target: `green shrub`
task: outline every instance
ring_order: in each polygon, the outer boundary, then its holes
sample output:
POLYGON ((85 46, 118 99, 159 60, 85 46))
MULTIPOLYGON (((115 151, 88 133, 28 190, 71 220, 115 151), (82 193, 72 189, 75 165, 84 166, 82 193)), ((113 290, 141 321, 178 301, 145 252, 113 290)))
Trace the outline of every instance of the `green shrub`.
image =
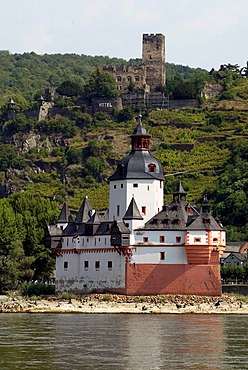
POLYGON ((38 283, 24 282, 21 286, 20 290, 21 290, 22 295, 31 297, 31 296, 50 295, 55 293, 55 286, 53 285, 38 283))

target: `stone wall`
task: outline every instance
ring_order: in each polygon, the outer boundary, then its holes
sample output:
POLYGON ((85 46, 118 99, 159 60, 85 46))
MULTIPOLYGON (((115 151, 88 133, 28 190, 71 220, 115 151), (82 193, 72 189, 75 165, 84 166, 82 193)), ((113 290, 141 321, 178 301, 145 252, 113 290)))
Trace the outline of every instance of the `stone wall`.
POLYGON ((230 294, 231 293, 235 294, 248 295, 248 285, 237 285, 227 284, 222 286, 222 292, 230 294))
POLYGON ((150 87, 151 92, 155 91, 156 87, 160 85, 165 85, 166 81, 165 53, 165 36, 162 34, 144 34, 143 37, 142 62, 142 63, 146 70, 146 82, 150 87))
POLYGON ((173 109, 190 108, 196 108, 200 105, 199 104, 197 99, 182 99, 180 100, 169 100, 169 109, 173 109))

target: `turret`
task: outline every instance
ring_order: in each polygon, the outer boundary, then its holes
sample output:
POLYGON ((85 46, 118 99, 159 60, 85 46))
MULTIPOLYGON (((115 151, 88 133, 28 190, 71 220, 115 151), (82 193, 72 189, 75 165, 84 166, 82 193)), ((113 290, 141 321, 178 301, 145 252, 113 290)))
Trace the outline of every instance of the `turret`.
POLYGON ((125 214, 132 198, 135 198, 136 204, 139 211, 145 222, 162 209, 163 201, 163 184, 164 178, 163 169, 159 161, 150 154, 149 149, 150 137, 147 133, 145 128, 142 124, 141 120, 141 116, 139 116, 139 121, 137 126, 131 136, 131 141, 132 149, 130 153, 127 157, 120 161, 114 174, 109 178, 110 184, 110 201, 109 210, 110 220, 121 220, 125 214))

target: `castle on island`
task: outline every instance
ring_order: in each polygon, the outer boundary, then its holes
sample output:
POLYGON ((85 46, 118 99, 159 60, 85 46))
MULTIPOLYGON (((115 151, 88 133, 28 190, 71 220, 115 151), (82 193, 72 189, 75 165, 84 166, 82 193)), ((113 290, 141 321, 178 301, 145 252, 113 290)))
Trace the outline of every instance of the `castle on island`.
POLYGON ((67 204, 64 204, 56 224, 48 227, 49 235, 48 240, 50 247, 56 252, 56 290, 60 292, 66 291, 87 293, 92 292, 108 292, 133 295, 170 294, 221 295, 221 283, 219 261, 226 244, 226 233, 220 222, 212 216, 208 199, 204 197, 200 210, 187 201, 187 194, 180 181, 172 196, 172 201, 168 204, 164 204, 164 176, 162 167, 159 161, 149 153, 150 137, 139 118, 139 122, 131 137, 131 153, 121 160, 113 174, 109 179, 110 192, 109 203, 109 210, 102 214, 92 209, 88 197, 84 199, 75 219, 73 219, 67 204))

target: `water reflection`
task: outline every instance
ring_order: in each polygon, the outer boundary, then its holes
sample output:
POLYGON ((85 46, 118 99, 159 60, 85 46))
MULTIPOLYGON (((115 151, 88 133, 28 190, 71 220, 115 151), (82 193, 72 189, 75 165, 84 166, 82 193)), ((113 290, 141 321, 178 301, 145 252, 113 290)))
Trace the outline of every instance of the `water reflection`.
POLYGON ((64 369, 121 369, 129 370, 152 369, 205 369, 209 370, 222 369, 248 369, 246 364, 248 316, 190 315, 116 315, 41 314, 30 315, 26 314, 0 314, 1 327, 0 338, 0 369, 47 369, 51 370, 64 369))

